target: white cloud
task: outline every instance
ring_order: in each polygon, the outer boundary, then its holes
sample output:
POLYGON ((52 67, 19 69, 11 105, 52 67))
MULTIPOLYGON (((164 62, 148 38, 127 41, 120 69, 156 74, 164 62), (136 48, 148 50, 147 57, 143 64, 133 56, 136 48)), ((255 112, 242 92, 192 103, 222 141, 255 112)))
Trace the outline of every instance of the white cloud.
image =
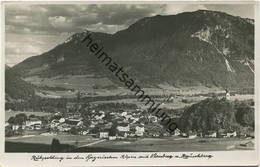
POLYGON ((8 56, 6 56, 5 63, 6 64, 11 67, 19 63, 28 58, 33 56, 34 55, 19 54, 12 54, 8 56))
POLYGON ((64 26, 64 24, 69 24, 73 21, 72 20, 62 16, 57 16, 53 17, 49 17, 48 20, 51 22, 49 23, 55 27, 58 27, 62 25, 64 26))
POLYGON ((27 58, 37 55, 43 52, 42 51, 39 47, 37 47, 32 44, 16 42, 8 42, 7 41, 5 50, 6 58, 6 65, 7 63, 10 67, 11 66, 20 62, 27 58))
POLYGON ((37 54, 41 53, 41 49, 33 44, 34 43, 22 42, 12 42, 8 41, 10 42, 6 42, 6 53, 19 54, 37 54))
POLYGON ((57 45, 58 44, 63 42, 68 36, 69 35, 61 35, 57 36, 51 35, 35 35, 29 34, 25 35, 11 34, 7 33, 6 35, 5 50, 6 63, 11 66, 20 62, 29 57, 41 54, 46 51, 51 49, 57 45))
POLYGON ((51 25, 56 29, 59 31, 60 29, 60 32, 64 31, 68 31, 68 32, 72 30, 75 27, 74 24, 70 18, 61 16, 56 16, 54 17, 49 17, 48 20, 49 20, 51 25))

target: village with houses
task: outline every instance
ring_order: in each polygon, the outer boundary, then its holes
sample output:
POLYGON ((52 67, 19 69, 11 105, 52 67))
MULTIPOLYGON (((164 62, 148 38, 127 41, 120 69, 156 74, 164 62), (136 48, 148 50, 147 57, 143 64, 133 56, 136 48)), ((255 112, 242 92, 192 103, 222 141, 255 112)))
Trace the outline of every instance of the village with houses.
MULTIPOLYGON (((50 136, 49 143, 51 143, 51 139, 55 138, 58 136, 79 136, 93 139, 93 142, 102 141, 102 142, 107 141, 136 141, 150 138, 151 139, 159 139, 166 138, 170 140, 215 139, 233 139, 238 140, 245 139, 249 142, 240 143, 240 147, 251 148, 255 145, 250 139, 254 139, 254 132, 252 130, 238 130, 229 128, 225 129, 221 128, 216 130, 200 131, 185 130, 185 128, 181 127, 176 128, 171 134, 160 124, 160 118, 157 117, 148 113, 147 109, 143 109, 134 105, 127 105, 123 103, 95 105, 87 103, 69 103, 66 104, 66 110, 56 112, 40 116, 32 114, 28 115, 21 113, 15 115, 6 120, 5 129, 6 139, 10 141, 21 138, 26 139, 27 137, 32 138, 35 136, 50 136)), ((218 98, 226 101, 230 101, 230 94, 227 90, 224 97, 218 98)), ((175 114, 175 121, 180 122, 181 118, 181 114, 175 114)), ((172 103, 173 98, 169 96, 168 101, 164 101, 163 103, 172 103)), ((75 139, 77 146, 79 141, 75 139)))
MULTIPOLYGON (((14 117, 9 118, 5 125, 6 131, 10 131, 5 135, 21 135, 24 133, 19 133, 20 131, 27 130, 31 131, 44 130, 48 130, 49 133, 64 133, 82 135, 91 135, 98 138, 107 139, 111 140, 124 139, 128 137, 142 137, 146 135, 157 137, 161 135, 167 135, 165 134, 160 134, 160 131, 145 131, 145 124, 141 120, 147 119, 152 124, 157 122, 158 118, 155 116, 151 116, 146 117, 146 115, 142 113, 140 109, 125 111, 121 110, 107 113, 103 111, 90 110, 89 114, 88 127, 84 124, 85 121, 80 112, 68 113, 62 113, 58 112, 47 116, 37 116, 31 115, 27 117, 25 114, 19 114, 14 117), (19 119, 19 117, 23 117, 21 122, 16 123, 16 119, 19 119)), ((176 129, 176 134, 180 133, 176 129)))

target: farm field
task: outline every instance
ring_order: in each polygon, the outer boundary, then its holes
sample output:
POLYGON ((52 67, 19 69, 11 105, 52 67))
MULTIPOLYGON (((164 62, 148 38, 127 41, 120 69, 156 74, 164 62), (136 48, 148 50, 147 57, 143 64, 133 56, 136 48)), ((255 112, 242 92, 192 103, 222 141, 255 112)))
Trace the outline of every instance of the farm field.
POLYGON ((83 145, 85 145, 93 142, 98 140, 100 139, 94 138, 90 137, 92 136, 73 135, 58 135, 46 133, 44 133, 40 135, 30 135, 14 137, 6 137, 6 141, 11 142, 25 143, 38 144, 45 144, 49 145, 52 143, 52 139, 55 138, 59 140, 61 144, 78 145, 78 146, 83 145))
MULTIPOLYGON (((171 109, 177 109, 192 105, 193 104, 202 100, 206 98, 206 97, 201 96, 199 97, 176 97, 173 101, 169 102, 164 102, 165 98, 154 98, 154 101, 159 104, 160 103, 161 103, 160 107, 171 109), (182 102, 183 98, 184 99, 190 102, 182 102)), ((125 99, 112 100, 100 101, 91 102, 94 104, 114 103, 126 103, 135 104, 140 107, 142 108, 146 108, 150 106, 148 106, 143 105, 146 103, 137 100, 137 98, 127 98, 125 99)))
MULTIPOLYGON (((77 91, 78 90, 92 96, 98 95, 103 96, 120 95, 133 94, 123 85, 119 85, 115 86, 115 84, 111 82, 108 78, 104 77, 96 77, 92 75, 61 75, 55 77, 45 78, 41 78, 37 76, 32 76, 24 78, 24 80, 34 85, 39 86, 59 87, 67 89, 73 89, 76 91, 47 91, 47 93, 54 96, 58 96, 68 98, 74 98, 77 91)), ((222 91, 218 88, 214 87, 210 88, 204 86, 188 87, 183 87, 179 88, 166 84, 161 84, 156 88, 152 88, 142 87, 146 94, 153 95, 164 95, 175 94, 190 95, 208 93, 213 92, 218 93, 222 91)), ((38 93, 39 96, 46 97, 42 93, 38 93)), ((51 96, 46 96, 51 98, 51 96)))
POLYGON ((5 151, 8 152, 50 152, 52 140, 55 138, 59 140, 61 145, 60 144, 60 148, 62 152, 66 152, 75 149, 75 148, 89 145, 97 143, 101 139, 90 137, 92 136, 72 135, 62 135, 60 134, 58 135, 46 133, 44 133, 40 135, 28 135, 12 137, 6 137, 5 140, 5 151))
MULTIPOLYGON (((209 97, 205 96, 196 96, 180 95, 182 96, 175 97, 173 101, 169 102, 164 102, 165 98, 154 98, 154 101, 157 103, 161 103, 160 107, 170 109, 178 109, 186 107, 203 100, 209 97)), ((115 103, 126 103, 135 104, 140 107, 142 108, 146 108, 150 106, 148 106, 143 105, 146 103, 137 100, 137 98, 127 98, 125 99, 112 100, 100 101, 91 102, 94 104, 115 103)), ((238 100, 242 101, 243 100, 249 100, 254 98, 254 95, 234 95, 236 96, 231 96, 231 101, 238 100)))
POLYGON ((22 137, 12 137, 6 138, 6 151, 11 150, 18 152, 33 152, 34 147, 38 146, 43 149, 43 152, 46 152, 50 146, 53 138, 59 139, 60 143, 71 152, 114 152, 118 151, 127 152, 169 152, 202 151, 220 151, 249 150, 253 150, 253 147, 247 147, 239 145, 244 144, 250 141, 254 141, 251 139, 228 138, 216 139, 202 138, 190 139, 177 137, 159 138, 142 138, 135 140, 125 140, 117 141, 101 140, 97 138, 93 138, 89 136, 69 135, 30 135, 22 137), (18 150, 15 150, 15 145, 18 145, 18 150), (23 147, 27 145, 29 147, 23 147))
POLYGON ((144 138, 139 140, 133 141, 107 141, 103 142, 98 145, 82 148, 75 151, 79 152, 87 150, 98 150, 102 151, 102 149, 107 150, 121 150, 137 152, 172 152, 193 151, 214 151, 243 150, 241 149, 247 150, 251 150, 254 148, 244 147, 239 146, 250 141, 251 140, 233 138, 225 139, 205 139, 200 138, 194 139, 187 139, 181 138, 175 137, 177 138, 144 138))
POLYGON ((94 85, 99 84, 98 86, 104 87, 113 85, 113 84, 108 78, 104 77, 97 77, 86 75, 68 75, 64 76, 59 76, 47 78, 41 78, 37 76, 30 77, 24 78, 24 80, 38 86, 44 86, 57 87, 61 87, 69 89, 74 89, 83 90, 91 88, 94 85))
MULTIPOLYGON (((25 152, 31 153, 35 153, 35 152, 39 153, 39 152, 43 153, 47 153, 51 151, 51 145, 34 143, 24 143, 16 142, 18 143, 12 142, 5 142, 5 152, 11 152, 18 153, 16 152, 27 153, 25 152)), ((71 145, 65 144, 61 144, 59 147, 61 151, 64 151, 74 149, 75 147, 71 145)))

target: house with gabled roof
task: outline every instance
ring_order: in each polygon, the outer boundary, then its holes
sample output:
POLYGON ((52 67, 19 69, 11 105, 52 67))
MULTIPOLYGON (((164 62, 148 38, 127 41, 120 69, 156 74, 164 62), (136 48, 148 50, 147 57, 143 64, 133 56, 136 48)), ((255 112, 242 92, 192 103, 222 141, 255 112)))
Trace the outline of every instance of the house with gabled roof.
POLYGON ((25 126, 30 129, 41 129, 42 125, 42 121, 40 119, 36 118, 32 117, 34 118, 28 118, 30 119, 25 122, 25 126))

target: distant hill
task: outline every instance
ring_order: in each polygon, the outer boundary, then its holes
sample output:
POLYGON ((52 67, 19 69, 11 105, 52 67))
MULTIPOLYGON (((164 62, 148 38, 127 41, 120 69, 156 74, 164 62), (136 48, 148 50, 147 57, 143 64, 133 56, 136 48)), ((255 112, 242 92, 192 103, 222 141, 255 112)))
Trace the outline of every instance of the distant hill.
POLYGON ((26 82, 21 79, 19 75, 9 70, 8 70, 6 71, 5 72, 5 91, 6 99, 7 101, 11 99, 19 99, 24 100, 33 98, 35 94, 34 90, 34 86, 33 85, 26 82))
POLYGON ((12 68, 7 65, 5 65, 5 69, 6 71, 10 69, 10 68, 12 68))
MULTIPOLYGON (((126 72, 134 78, 145 85, 151 85, 155 86, 164 83, 179 87, 186 86, 205 86, 210 87, 214 86, 224 88, 241 88, 254 86, 254 22, 253 20, 232 16, 225 13, 205 10, 198 10, 200 11, 182 13, 177 15, 148 17, 141 19, 126 29, 111 35, 103 33, 92 33, 92 38, 104 47, 105 51, 112 57, 114 61, 123 66, 126 72)), ((73 35, 63 43, 57 46, 53 49, 41 55, 31 57, 13 67, 12 71, 19 72, 22 77, 35 76, 42 78, 54 77, 60 75, 64 76, 77 75, 90 75, 94 77, 106 77, 112 82, 118 84, 118 79, 112 76, 111 73, 100 65, 85 46, 80 42, 86 35, 85 31, 73 35)))

